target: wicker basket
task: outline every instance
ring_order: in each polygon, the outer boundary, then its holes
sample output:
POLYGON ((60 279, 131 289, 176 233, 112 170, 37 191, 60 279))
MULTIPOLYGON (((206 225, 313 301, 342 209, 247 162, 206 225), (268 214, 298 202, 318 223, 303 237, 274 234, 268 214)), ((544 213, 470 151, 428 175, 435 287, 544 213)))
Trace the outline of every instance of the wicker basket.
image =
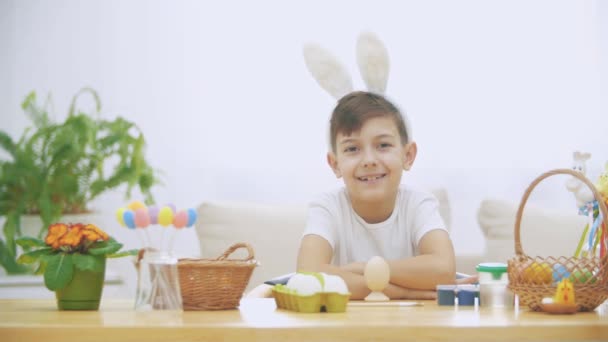
POLYGON ((216 310, 233 309, 238 307, 240 300, 249 281, 253 270, 257 264, 252 247, 246 243, 235 243, 219 257, 215 259, 179 259, 178 264, 178 269, 183 306, 183 310, 216 310), (239 248, 247 248, 248 256, 244 259, 226 259, 239 248))
POLYGON ((517 212, 514 230, 515 252, 515 257, 508 261, 509 288, 519 296, 520 303, 527 306, 535 311, 540 311, 542 298, 551 297, 555 294, 556 288, 552 273, 554 269, 566 269, 574 286, 577 311, 592 311, 608 298, 608 252, 601 258, 594 255, 587 257, 530 257, 524 253, 520 238, 520 230, 523 210, 531 192, 542 180, 553 175, 564 174, 571 175, 579 179, 589 187, 597 200, 605 223, 608 216, 606 206, 598 192, 592 183, 580 173, 569 169, 557 169, 544 173, 536 178, 525 191, 517 212))

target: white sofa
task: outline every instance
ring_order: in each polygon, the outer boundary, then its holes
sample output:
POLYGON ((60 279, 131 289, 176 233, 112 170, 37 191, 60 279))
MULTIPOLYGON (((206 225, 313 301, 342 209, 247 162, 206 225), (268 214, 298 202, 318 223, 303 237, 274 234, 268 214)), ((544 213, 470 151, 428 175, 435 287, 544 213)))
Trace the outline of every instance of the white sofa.
MULTIPOLYGON (((248 290, 274 277, 295 271, 297 253, 300 239, 306 220, 306 206, 267 205, 251 203, 219 202, 204 202, 198 208, 198 218, 196 228, 202 257, 211 258, 219 256, 234 242, 246 242, 252 245, 256 259, 260 264, 253 273, 248 290)), ((525 252, 530 255, 572 255, 585 223, 585 218, 571 213, 567 214, 553 212, 527 205, 522 222, 522 243, 525 252)), ((474 275, 476 265, 481 262, 505 262, 514 255, 513 229, 517 207, 515 203, 498 200, 485 200, 481 202, 477 215, 480 227, 485 237, 485 251, 479 255, 462 253, 456 255, 457 271, 474 275)), ((450 213, 450 204, 445 189, 433 190, 440 203, 441 213, 449 228, 451 220, 450 213)), ((244 250, 231 256, 236 259, 247 255, 244 250)))
MULTIPOLYGON (((576 208, 572 211, 566 212, 537 207, 526 203, 521 224, 520 237, 524 253, 531 256, 573 256, 588 218, 576 214, 576 208)), ((481 202, 478 212, 478 221, 485 238, 485 249, 482 258, 486 260, 505 262, 514 255, 514 228, 516 215, 519 203, 514 203, 502 200, 487 200, 481 202)))

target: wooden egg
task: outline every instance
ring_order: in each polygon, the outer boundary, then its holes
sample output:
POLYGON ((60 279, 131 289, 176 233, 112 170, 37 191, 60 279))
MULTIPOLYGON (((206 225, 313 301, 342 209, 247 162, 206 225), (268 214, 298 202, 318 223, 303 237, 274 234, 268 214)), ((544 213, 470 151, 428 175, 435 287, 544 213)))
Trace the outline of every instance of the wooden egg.
POLYGON ((364 276, 368 287, 371 291, 381 291, 388 285, 390 278, 390 269, 388 264, 383 258, 378 256, 375 256, 370 259, 366 265, 364 272, 364 276))

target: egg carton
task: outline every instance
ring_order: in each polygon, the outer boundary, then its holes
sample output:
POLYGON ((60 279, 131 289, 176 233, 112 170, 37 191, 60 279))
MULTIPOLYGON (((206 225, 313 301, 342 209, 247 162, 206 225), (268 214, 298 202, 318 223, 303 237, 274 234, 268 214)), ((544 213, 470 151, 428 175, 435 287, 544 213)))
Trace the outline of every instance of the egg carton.
POLYGON ((300 295, 295 293, 283 285, 279 284, 274 286, 272 291, 277 307, 281 309, 304 313, 312 313, 325 312, 336 313, 345 312, 351 294, 343 294, 332 292, 322 292, 309 295, 300 295))

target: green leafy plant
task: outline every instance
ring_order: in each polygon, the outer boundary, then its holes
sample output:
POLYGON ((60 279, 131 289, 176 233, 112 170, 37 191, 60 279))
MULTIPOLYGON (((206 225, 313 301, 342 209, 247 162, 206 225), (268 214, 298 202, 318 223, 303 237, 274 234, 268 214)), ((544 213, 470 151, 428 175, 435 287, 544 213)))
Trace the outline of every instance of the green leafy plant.
POLYGON ((0 240, 0 264, 10 274, 33 272, 32 268, 16 262, 17 248, 16 239, 22 236, 21 218, 25 215, 39 215, 42 223, 36 238, 41 238, 50 224, 57 221, 64 215, 90 212, 89 203, 106 191, 125 186, 125 197, 130 197, 132 189, 137 186, 148 204, 154 202, 151 189, 158 181, 157 171, 149 165, 144 156, 145 139, 142 133, 134 123, 117 116, 113 121, 100 118, 101 103, 97 94, 92 88, 83 88, 72 99, 67 117, 63 122, 55 123, 48 114, 49 101, 42 105, 38 103, 35 91, 28 94, 21 106, 33 123, 33 127, 27 128, 16 142, 5 131, 0 131, 0 147, 8 157, 3 160, 0 154, 0 218, 4 218, 3 232, 4 238, 0 240), (92 97, 95 105, 89 113, 79 110, 77 104, 79 98, 86 93, 92 97))
POLYGON ((50 226, 45 240, 29 237, 23 237, 16 240, 19 245, 28 248, 37 248, 21 255, 17 261, 21 264, 30 264, 39 263, 44 274, 45 287, 53 291, 61 289, 68 285, 72 279, 75 269, 86 270, 94 272, 103 272, 105 267, 104 258, 113 258, 137 254, 137 250, 119 252, 123 245, 117 242, 104 231, 92 224, 71 224, 57 223, 50 226))

